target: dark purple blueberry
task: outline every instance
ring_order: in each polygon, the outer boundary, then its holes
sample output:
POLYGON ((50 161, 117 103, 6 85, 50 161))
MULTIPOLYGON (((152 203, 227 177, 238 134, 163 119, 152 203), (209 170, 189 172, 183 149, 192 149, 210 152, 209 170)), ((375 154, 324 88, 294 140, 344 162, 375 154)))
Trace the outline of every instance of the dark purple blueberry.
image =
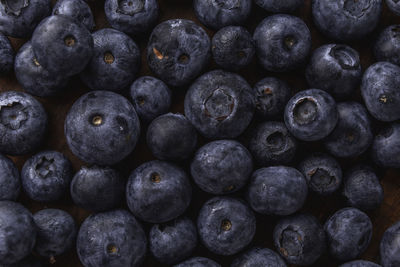
POLYGON ((380 267, 382 266, 375 263, 369 261, 361 260, 356 260, 354 261, 348 262, 341 265, 338 267, 380 267))
POLYGON ((52 15, 63 15, 68 16, 76 20, 86 26, 87 29, 91 31, 95 28, 95 24, 93 15, 91 10, 88 4, 83 0, 58 0, 53 8, 52 15))
POLYGON ((3 75, 8 73, 12 70, 14 63, 14 59, 15 53, 9 39, 2 33, 0 31, 0 75, 3 75))
POLYGON ((386 230, 383 235, 381 240, 380 247, 380 251, 381 265, 384 267, 395 267, 400 266, 400 245, 399 241, 400 231, 400 220, 386 230))
MULTIPOLYGON (((391 25, 386 28, 382 31, 378 37, 374 46, 374 55, 377 61, 385 61, 390 62, 397 65, 400 65, 400 25, 391 25)), ((394 0, 389 0, 385 2, 393 1, 394 0)))
POLYGON ((291 13, 302 6, 304 4, 304 0, 255 0, 256 4, 264 9, 269 12, 276 13, 291 13))
POLYGON ((8 200, 15 201, 19 195, 21 186, 20 179, 20 175, 19 171, 12 160, 5 156, 0 153, 0 201, 4 200, 8 200))
POLYGON ((255 247, 245 252, 240 255, 232 262, 231 267, 255 267, 259 266, 268 267, 287 267, 287 266, 283 259, 275 252, 267 248, 263 248, 255 247))
POLYGON ((400 2, 397 0, 385 0, 386 4, 391 11, 398 16, 400 16, 400 2))
POLYGON ((175 267, 221 267, 221 265, 210 259, 202 257, 194 257, 187 260, 176 265, 173 266, 175 267))
POLYGON ((371 151, 371 155, 375 163, 382 167, 391 168, 400 168, 400 157, 398 156, 400 152, 400 123, 396 122, 386 126, 376 135, 372 144, 371 151))

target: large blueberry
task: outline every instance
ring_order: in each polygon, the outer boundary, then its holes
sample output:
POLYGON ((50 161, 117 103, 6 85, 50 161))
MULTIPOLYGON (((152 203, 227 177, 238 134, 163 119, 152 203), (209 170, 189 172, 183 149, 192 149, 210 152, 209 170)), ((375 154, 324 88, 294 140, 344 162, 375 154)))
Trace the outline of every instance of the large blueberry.
POLYGON ((2 32, 6 35, 11 36, 17 38, 29 38, 37 25, 46 17, 51 14, 51 0, 2 0, 0 3, 0 32, 2 32))
POLYGON ((303 265, 311 265, 326 251, 326 237, 322 226, 319 222, 317 218, 311 215, 299 214, 281 219, 274 228, 273 235, 274 243, 276 248, 282 257, 290 264, 303 265))
POLYGON ((300 67, 306 60, 311 50, 311 34, 306 24, 300 18, 284 14, 279 14, 265 18, 257 27, 253 36, 256 47, 256 51, 259 61, 264 68, 269 71, 280 72, 286 72, 300 67))
POLYGON ((146 234, 135 217, 125 210, 116 210, 112 211, 94 214, 88 217, 82 224, 78 234, 76 246, 78 255, 81 262, 85 267, 119 267, 124 266, 137 267, 141 266, 146 254, 147 246, 146 234))
POLYGON ((119 175, 117 171, 108 167, 103 167, 93 166, 91 167, 82 167, 75 175, 71 183, 70 190, 72 199, 75 204, 87 210, 98 212, 110 210, 117 207, 124 198, 126 181, 119 175))
POLYGON ((376 135, 372 144, 371 150, 371 154, 374 162, 381 166, 388 168, 400 168, 400 159, 398 156, 400 152, 400 123, 396 122, 388 125, 384 128, 376 135))
POLYGON ((249 151, 242 145, 238 142, 233 140, 217 140, 209 143, 200 148, 196 153, 191 164, 191 174, 196 184, 203 190, 209 193, 216 194, 223 194, 235 192, 243 187, 247 182, 250 177, 253 167, 252 157, 249 151))
POLYGON ((11 200, 15 201, 20 193, 20 176, 19 171, 12 160, 5 156, 0 153, 0 200, 11 200))
POLYGON ((140 123, 133 106, 125 97, 109 91, 93 91, 82 96, 73 104, 66 117, 64 129, 67 142, 73 153, 81 159, 87 162, 102 165, 112 165, 120 161, 131 153, 135 147, 140 134, 140 123))
POLYGON ((353 260, 355 261, 348 262, 341 265, 338 267, 380 267, 382 266, 375 263, 369 261, 361 260, 353 260))
POLYGON ((1 238, 0 243, 0 264, 3 265, 16 263, 29 255, 35 245, 37 232, 35 224, 31 213, 19 203, 8 201, 0 201, 0 234, 1 238))
POLYGON ((149 39, 147 50, 147 58, 150 69, 162 80, 168 84, 174 86, 182 86, 188 84, 202 72, 209 62, 210 54, 210 39, 205 31, 191 20, 179 19, 176 19, 163 22, 155 27, 149 39))
POLYGON ((54 15, 45 19, 36 27, 31 40, 33 50, 38 61, 44 68, 65 76, 71 76, 79 73, 83 70, 90 60, 93 54, 93 39, 90 33, 84 25, 64 15, 54 15))
POLYGON ((52 15, 63 15, 68 16, 76 20, 85 25, 87 29, 91 31, 95 28, 95 24, 93 15, 91 10, 88 4, 83 0, 58 0, 53 8, 52 15))
POLYGON ((359 55, 357 51, 346 45, 340 44, 328 44, 320 47, 315 50, 306 69, 306 78, 308 83, 311 88, 316 88, 324 90, 336 97, 341 98, 345 98, 352 94, 355 89, 359 86, 362 76, 362 72, 359 55))
POLYGON ((287 266, 283 259, 275 252, 267 248, 263 248, 255 247, 245 252, 240 255, 232 262, 231 267, 250 267, 254 266, 255 267, 259 266, 268 267, 285 267, 287 266))
POLYGON ((324 91, 317 89, 307 89, 309 90, 302 91, 293 96, 286 105, 284 119, 288 130, 298 139, 306 141, 315 141, 323 139, 332 132, 336 125, 339 117, 335 101, 329 94, 324 91))
POLYGON ((197 130, 206 137, 212 139, 234 138, 240 135, 248 126, 253 116, 255 103, 251 88, 245 79, 236 74, 220 70, 216 70, 204 74, 193 83, 186 94, 184 104, 185 110, 185 114, 197 130))
POLYGON ((214 197, 206 202, 200 210, 197 221, 197 225, 200 238, 205 247, 215 254, 224 255, 232 255, 237 253, 246 247, 252 240, 256 231, 256 219, 250 208, 242 201, 234 198, 224 197, 214 197))
POLYGON ((48 202, 57 200, 64 196, 68 189, 72 178, 72 166, 69 160, 62 153, 55 151, 44 151, 35 155, 26 161, 21 172, 21 181, 24 190, 29 197, 35 201, 48 202))
POLYGON ((176 265, 173 266, 175 267, 221 267, 221 265, 210 259, 202 257, 194 257, 187 260, 176 265))
POLYGON ((327 0, 313 0, 312 5, 312 13, 315 24, 320 31, 331 39, 342 41, 349 41, 362 38, 373 31, 378 24, 380 17, 382 6, 382 0, 363 0, 359 1, 351 0, 339 0, 335 1, 327 0))
POLYGON ((1 92, 0 96, 0 151, 6 154, 15 155, 20 155, 32 152, 38 148, 41 144, 45 135, 48 121, 46 112, 40 102, 30 95, 22 92, 11 91, 1 92))
POLYGON ((395 267, 400 266, 400 220, 386 230, 382 237, 380 245, 380 253, 381 263, 383 267, 395 267))
POLYGON ((273 167, 263 168, 254 172, 251 178, 246 194, 246 198, 253 210, 259 213, 271 215, 289 215, 294 213, 302 207, 307 197, 308 189, 306 180, 302 174, 294 168, 282 166, 277 166, 273 167))
POLYGON ((4 34, 0 32, 0 75, 6 74, 12 70, 14 63, 14 51, 9 40, 4 34))
POLYGON ((390 10, 395 14, 399 16, 400 16, 400 2, 397 0, 386 0, 386 3, 390 10))
POLYGON ((367 248, 370 242, 372 235, 372 223, 368 216, 363 212, 355 208, 345 208, 338 211, 327 220, 324 227, 327 237, 330 255, 335 258, 342 261, 352 260, 360 256, 367 248))
POLYGON ((159 161, 151 161, 141 165, 132 172, 129 178, 126 191, 127 204, 134 215, 144 221, 154 223, 161 223, 169 221, 181 215, 189 205, 191 200, 192 190, 187 174, 180 168, 170 163, 159 161))
POLYGON ((304 4, 304 0, 255 0, 255 3, 264 9, 269 12, 278 13, 289 13, 293 12, 304 4))
POLYGON ((391 25, 384 29, 380 34, 375 43, 374 48, 374 55, 377 61, 387 61, 400 66, 400 25, 391 25))
POLYGON ((80 76, 84 83, 93 90, 101 90, 120 91, 129 87, 133 82, 140 67, 140 52, 139 48, 133 40, 128 35, 113 29, 107 28, 109 29, 102 29, 92 34, 94 42, 94 48, 93 57, 84 71, 80 76))
POLYGON ((152 254, 160 263, 173 264, 181 261, 191 255, 197 245, 197 232, 195 224, 189 219, 185 217, 180 218, 164 224, 159 224, 152 226, 149 235, 149 247, 152 254))

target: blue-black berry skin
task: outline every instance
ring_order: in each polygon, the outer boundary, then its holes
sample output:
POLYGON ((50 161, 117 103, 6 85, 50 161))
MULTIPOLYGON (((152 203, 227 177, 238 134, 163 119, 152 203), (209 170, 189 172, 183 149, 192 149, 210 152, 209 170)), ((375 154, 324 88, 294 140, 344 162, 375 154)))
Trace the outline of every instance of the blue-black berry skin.
POLYGON ((289 13, 293 12, 299 8, 304 4, 304 0, 255 0, 254 2, 259 6, 266 10, 266 11, 274 13, 289 13))
POLYGON ((232 262, 231 267, 255 266, 274 267, 285 267, 287 266, 284 260, 277 253, 272 250, 265 248, 255 247, 241 254, 232 262))
POLYGON ((214 261, 210 259, 202 257, 193 257, 189 259, 176 265, 173 266, 175 267, 221 267, 221 265, 214 261))
POLYGON ((386 4, 391 11, 398 16, 400 16, 400 2, 396 0, 385 0, 386 4))
POLYGON ((338 267, 380 267, 382 266, 375 263, 369 261, 361 260, 353 260, 355 261, 348 262, 341 265, 338 267))
POLYGON ((0 201, 4 200, 8 200, 15 201, 19 195, 21 189, 20 175, 19 171, 12 160, 5 156, 0 153, 0 201))
POLYGON ((371 147, 371 156, 375 163, 382 167, 391 168, 400 168, 400 160, 398 156, 400 152, 400 124, 397 122, 388 125, 380 131, 375 137, 371 147))
POLYGON ((390 62, 397 65, 400 65, 400 54, 399 56, 400 48, 400 25, 391 25, 386 28, 381 32, 376 41, 374 47, 374 55, 377 61, 385 61, 390 62))
POLYGON ((400 265, 400 245, 398 241, 398 238, 400 234, 400 220, 386 230, 382 237, 380 245, 380 253, 381 263, 382 267, 395 267, 400 265))
POLYGON ((0 31, 0 75, 2 75, 6 74, 12 70, 14 63, 14 59, 15 53, 8 38, 2 33, 0 31))
POLYGON ((68 16, 76 20, 86 26, 88 30, 92 31, 95 27, 94 17, 90 8, 88 4, 83 0, 58 0, 53 8, 52 15, 63 15, 68 16))

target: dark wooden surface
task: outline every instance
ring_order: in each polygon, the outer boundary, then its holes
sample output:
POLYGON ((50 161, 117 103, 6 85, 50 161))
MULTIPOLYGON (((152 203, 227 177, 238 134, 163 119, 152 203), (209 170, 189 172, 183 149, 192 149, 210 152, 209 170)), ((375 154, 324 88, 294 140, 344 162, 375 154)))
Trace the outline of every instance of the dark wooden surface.
MULTIPOLYGON (((45 107, 49 116, 49 128, 45 144, 41 149, 52 149, 60 151, 66 154, 73 164, 74 170, 77 171, 84 164, 71 153, 65 141, 63 130, 64 119, 68 110, 74 101, 89 89, 77 78, 73 78, 62 96, 53 98, 39 99, 45 107)), ((368 213, 374 225, 374 232, 370 246, 361 258, 377 262, 379 261, 379 245, 380 239, 385 229, 395 222, 400 219, 400 172, 396 170, 387 170, 377 169, 385 192, 385 199, 380 209, 368 213)), ((274 75, 263 70, 255 59, 251 66, 240 72, 252 86, 259 80, 269 75, 278 77, 287 81, 292 87, 294 92, 306 89, 303 69, 293 73, 274 75)), ((374 61, 371 48, 377 33, 386 26, 393 24, 400 24, 400 18, 393 15, 385 5, 378 29, 372 34, 363 40, 350 44, 360 52, 362 64, 364 70, 374 61)), ((310 194, 306 204, 302 211, 311 213, 318 217, 322 223, 334 212, 344 206, 343 201, 339 195, 324 198, 310 194)), ((159 0, 161 12, 159 22, 174 18, 182 18, 191 19, 200 24, 193 13, 191 0, 159 0)), ((58 202, 46 204, 35 202, 22 195, 19 200, 33 212, 46 208, 58 208, 68 211, 76 220, 80 224, 90 213, 73 205, 69 196, 58 202)), ((143 126, 142 136, 133 154, 115 167, 126 177, 138 165, 153 158, 146 146, 144 136, 146 127, 143 126)), ((262 246, 272 248, 272 231, 277 219, 273 217, 257 215, 257 232, 254 240, 251 245, 262 246)), ((331 41, 323 37, 316 29, 311 20, 310 0, 306 0, 303 8, 294 14, 304 19, 311 31, 313 39, 313 49, 331 41)), ((194 219, 200 207, 210 196, 195 188, 192 203, 186 214, 194 219)), ((108 27, 103 10, 104 1, 91 1, 90 5, 95 15, 97 29, 108 27)), ((74 248, 71 252, 56 258, 56 263, 52 266, 82 266, 79 261, 74 248)), ((254 5, 252 14, 246 25, 250 32, 253 32, 258 23, 269 14, 254 5)), ((222 257, 214 255, 206 250, 200 244, 193 255, 209 257, 217 261, 223 266, 228 266, 234 257, 222 257)), ((22 90, 13 73, 5 77, 0 78, 0 90, 22 90)), ((145 51, 148 35, 133 37, 140 46, 142 53, 142 66, 140 75, 151 75, 145 60, 145 51)), ((183 103, 185 88, 173 88, 174 92, 173 106, 171 111, 183 113, 183 103)), ((312 151, 321 151, 321 145, 317 143, 302 145, 293 165, 308 153, 312 151)), ((357 159, 340 161, 344 170, 359 162, 369 162, 367 154, 357 159)), ((325 255, 313 266, 338 266, 337 262, 325 255)), ((20 169, 30 155, 12 158, 20 169)), ((149 256, 143 266, 162 266, 149 256)), ((13 45, 16 51, 26 40, 12 39, 13 45)), ((216 69, 215 63, 211 62, 207 70, 216 69)), ((361 101, 359 92, 356 92, 353 99, 361 101)), ((375 123, 375 133, 383 124, 375 123)), ((240 139, 246 144, 246 132, 240 139)), ((182 164, 183 168, 188 169, 188 162, 182 164)), ((147 232, 150 224, 143 224, 147 232)), ((211 38, 214 32, 207 30, 211 38)), ((200 145, 206 142, 208 140, 200 140, 200 145)), ((241 196, 243 192, 237 192, 236 196, 241 196)))

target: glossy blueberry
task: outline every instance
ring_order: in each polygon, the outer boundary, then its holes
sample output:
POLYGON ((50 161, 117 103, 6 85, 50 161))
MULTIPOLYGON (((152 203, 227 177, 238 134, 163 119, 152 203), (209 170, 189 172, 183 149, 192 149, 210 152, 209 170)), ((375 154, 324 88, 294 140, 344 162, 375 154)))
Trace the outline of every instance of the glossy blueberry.
POLYGON ((248 65, 249 65, 253 58, 255 53, 255 47, 254 42, 251 35, 246 28, 238 26, 228 26, 221 29, 215 33, 212 39, 212 51, 213 57, 216 63, 223 68, 229 70, 236 71, 242 69, 248 65))
POLYGON ((245 79, 236 74, 220 70, 216 70, 204 74, 193 83, 186 94, 184 104, 185 110, 185 114, 197 130, 204 136, 211 139, 237 138, 248 126, 253 116, 255 103, 251 88, 245 79))
POLYGON ((353 260, 355 261, 348 262, 341 265, 338 267, 380 267, 382 266, 375 263, 369 261, 361 260, 353 260))
POLYGON ((393 13, 399 16, 400 16, 400 2, 397 0, 386 0, 386 4, 393 13))
POLYGON ((22 92, 10 91, 0 92, 0 151, 6 154, 13 155, 20 155, 32 152, 40 146, 43 140, 47 126, 47 115, 41 103, 30 95, 22 92))
POLYGON ((242 25, 246 21, 249 16, 251 11, 252 1, 250 0, 194 0, 193 5, 194 10, 197 17, 203 24, 210 28, 215 29, 219 29, 226 26, 235 25, 242 25))
POLYGON ((352 260, 360 256, 367 248, 370 242, 372 235, 372 223, 368 216, 363 212, 355 208, 345 208, 338 211, 327 220, 324 227, 327 237, 330 254, 335 258, 341 261, 345 261, 352 260))
POLYGON ((256 219, 253 213, 247 205, 242 201, 234 198, 224 197, 214 197, 206 202, 201 208, 198 216, 197 223, 200 239, 205 247, 213 253, 221 255, 232 255, 237 253, 246 247, 252 240, 256 231, 256 219))
POLYGON ((377 176, 374 172, 369 166, 365 166, 361 165, 353 168, 346 173, 344 180, 343 192, 342 193, 345 198, 347 202, 350 206, 355 207, 362 210, 370 210, 377 209, 383 201, 384 196, 384 192, 382 187, 377 176))
POLYGON ((302 174, 294 168, 282 166, 274 166, 276 167, 261 168, 254 172, 251 178, 246 194, 246 198, 252 209, 261 214, 275 215, 279 215, 281 216, 293 214, 301 208, 305 202, 308 193, 308 189, 306 180, 302 174))
POLYGON ((95 24, 93 15, 91 10, 88 4, 83 0, 58 0, 53 8, 52 15, 63 15, 68 16, 76 20, 85 25, 87 29, 91 31, 95 28, 95 24))
POLYGON ((179 19, 175 19, 165 21, 155 27, 150 36, 147 48, 147 59, 150 69, 162 80, 166 83, 173 86, 182 86, 188 84, 202 72, 209 62, 210 56, 210 39, 205 31, 191 20, 179 19))
POLYGON ((317 218, 311 215, 301 214, 290 216, 279 220, 273 231, 273 238, 275 247, 282 257, 290 264, 303 265, 311 265, 326 251, 326 237, 322 226, 319 222, 317 218))
POLYGON ((4 0, 0 2, 0 32, 3 32, 5 35, 17 38, 29 38, 36 27, 43 19, 51 14, 51 0, 4 0))
POLYGON ((83 70, 90 60, 93 54, 93 39, 89 31, 85 26, 69 17, 62 15, 54 15, 45 19, 36 27, 31 40, 33 51, 39 63, 46 69, 67 76, 71 76, 79 73, 83 70))
POLYGON ((362 76, 362 72, 359 55, 357 51, 346 45, 340 44, 327 44, 316 49, 313 53, 310 61, 306 69, 306 77, 308 84, 311 88, 316 88, 324 90, 338 98, 345 98, 352 94, 355 89, 359 86, 362 76))
POLYGON ((376 135, 372 144, 371 150, 371 154, 374 162, 380 166, 388 168, 400 168, 400 159, 398 156, 400 152, 400 123, 396 122, 388 125, 384 128, 376 135))
POLYGON ((258 164, 262 166, 266 166, 284 164, 290 163, 295 155, 297 150, 297 141, 288 131, 284 123, 272 121, 268 121, 258 125, 250 135, 249 149, 258 164))
POLYGON ((174 265, 174 267, 221 267, 221 265, 210 259, 202 257, 194 257, 185 261, 180 263, 181 264, 174 265))
POLYGON ((9 40, 4 34, 0 32, 0 75, 6 74, 12 70, 14 63, 14 51, 9 40))
POLYGON ((256 107, 256 113, 260 118, 268 120, 275 119, 281 116, 284 110, 285 105, 289 100, 291 96, 291 90, 289 86, 285 81, 272 77, 266 77, 260 81, 255 84, 253 91, 255 95, 256 107))
POLYGON ((33 216, 33 218, 38 230, 36 244, 34 249, 40 256, 55 260, 54 257, 64 253, 71 249, 75 243, 77 232, 77 226, 72 216, 63 210, 55 209, 44 209, 37 212, 33 216))
POLYGON ((39 260, 34 257, 30 255, 30 256, 27 257, 17 262, 16 263, 3 265, 5 267, 41 267, 43 266, 39 260))
POLYGON ((336 157, 356 157, 363 153, 368 149, 372 142, 373 136, 369 116, 367 111, 364 106, 356 102, 344 102, 336 104, 339 116, 338 123, 333 131, 324 141, 325 149, 336 157))
POLYGON ((369 67, 365 72, 362 80, 361 89, 362 96, 366 106, 371 115, 378 120, 387 122, 400 119, 400 67, 388 62, 378 62, 369 67))
POLYGON ((302 6, 304 2, 304 0, 255 0, 256 4, 264 9, 269 12, 276 13, 289 13, 294 12, 294 11, 302 6))
POLYGON ((382 0, 364 0, 360 1, 346 0, 330 1, 332 0, 313 0, 312 5, 312 13, 314 22, 317 27, 323 34, 332 39, 340 41, 349 41, 362 38, 372 32, 376 27, 379 21, 382 7, 382 0))
POLYGON ((108 28, 106 29, 102 29, 92 34, 94 42, 94 48, 93 57, 84 71, 80 76, 82 80, 87 86, 93 90, 100 90, 121 91, 129 87, 133 82, 140 67, 140 52, 139 48, 133 40, 128 35, 113 29, 108 28))
POLYGON ((55 151, 44 151, 35 155, 26 161, 21 172, 21 178, 22 186, 26 194, 32 199, 36 201, 47 202, 58 200, 64 196, 69 187, 73 173, 72 166, 69 160, 62 153, 55 151))
POLYGON ((140 133, 140 123, 133 106, 126 98, 118 94, 107 91, 94 91, 81 96, 72 106, 67 115, 65 122, 64 129, 67 142, 72 152, 81 159, 89 163, 101 165, 112 165, 120 161, 130 154, 136 146, 140 133))
POLYGON ((12 160, 5 156, 0 153, 0 201, 5 200, 10 200, 15 201, 20 193, 20 176, 19 171, 12 160))
POLYGON ((180 161, 189 158, 194 152, 197 142, 197 133, 195 129, 184 115, 169 113, 168 114, 162 115, 153 120, 149 126, 147 132, 147 144, 153 155, 158 159, 163 160, 180 161))
POLYGON ((284 14, 280 14, 266 17, 257 27, 253 36, 255 42, 257 55, 260 63, 266 70, 276 72, 286 72, 300 67, 306 60, 311 50, 311 34, 306 24, 300 18, 284 14))
POLYGON ((116 267, 121 266, 140 267, 144 259, 147 248, 147 243, 146 234, 137 220, 127 210, 116 210, 112 211, 94 214, 88 217, 82 224, 78 234, 76 247, 79 258, 82 264, 86 267, 116 267))
POLYGON ((152 254, 160 263, 173 264, 181 261, 191 255, 197 245, 197 232, 195 224, 189 219, 184 217, 176 219, 168 223, 153 225, 149 234, 149 247, 152 254))
POLYGON ((156 0, 106 0, 104 8, 107 20, 113 28, 126 33, 130 35, 136 35, 147 31, 153 27, 156 22, 158 18, 159 10, 158 4, 156 0))
POLYGON ((132 99, 133 104, 137 113, 139 117, 144 123, 148 123, 157 117, 168 112, 171 106, 172 99, 172 95, 171 91, 164 82, 156 78, 149 76, 144 76, 139 78, 131 85, 130 90, 130 95, 132 99))
POLYGON ((192 191, 188 176, 182 169, 170 163, 159 161, 151 161, 141 165, 132 172, 129 178, 126 190, 126 196, 128 205, 133 214, 144 221, 154 223, 161 223, 169 221, 181 215, 189 205, 191 200, 192 191))
POLYGON ((37 232, 36 227, 33 220, 32 215, 25 207, 18 203, 9 201, 0 201, 0 222, 1 220, 0 229, 1 242, 0 251, 0 265, 12 264, 17 262, 28 256, 31 252, 35 244, 37 232))
POLYGON ((338 190, 342 182, 342 171, 341 167, 337 161, 332 157, 326 154, 320 153, 315 153, 305 158, 299 165, 298 170, 303 174, 307 181, 309 188, 313 191, 321 195, 328 195, 333 193, 338 190))
POLYGON ((324 91, 317 89, 307 89, 309 90, 301 91, 290 99, 286 106, 284 117, 285 123, 289 131, 297 138, 304 141, 315 141, 323 139, 332 132, 336 125, 339 117, 335 101, 329 94, 324 91))
POLYGON ((385 61, 390 62, 397 65, 400 65, 400 25, 391 25, 383 30, 378 37, 374 46, 374 55, 377 61, 385 61))
POLYGON ((400 236, 400 220, 386 230, 382 237, 380 245, 380 253, 381 263, 383 267, 395 267, 400 265, 400 244, 399 240, 400 236))
POLYGON ((200 148, 196 153, 191 164, 191 174, 197 186, 208 193, 217 194, 225 194, 234 192, 242 188, 247 182, 252 172, 253 168, 252 156, 246 148, 238 142, 233 140, 217 140, 209 143, 200 148))
POLYGON ((231 267, 250 267, 254 266, 275 267, 285 267, 287 266, 283 259, 275 252, 267 248, 263 248, 255 247, 245 252, 240 255, 232 262, 231 267))
POLYGON ((108 167, 103 167, 93 166, 91 167, 82 167, 75 175, 71 183, 70 190, 72 199, 75 204, 87 210, 97 212, 110 210, 119 206, 124 197, 126 181, 120 176, 118 172, 108 167))

